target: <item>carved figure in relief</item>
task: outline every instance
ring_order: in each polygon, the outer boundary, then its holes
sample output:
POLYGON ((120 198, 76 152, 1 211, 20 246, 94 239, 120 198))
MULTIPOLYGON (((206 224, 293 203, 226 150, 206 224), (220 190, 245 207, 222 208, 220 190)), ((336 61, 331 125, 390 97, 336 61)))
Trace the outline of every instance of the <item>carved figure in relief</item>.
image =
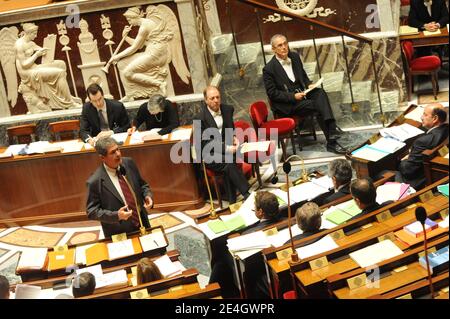
POLYGON ((129 8, 124 14, 130 26, 125 27, 122 35, 125 40, 130 46, 116 55, 113 55, 108 63, 117 63, 119 69, 122 82, 124 86, 126 95, 121 101, 130 101, 139 98, 146 98, 156 94, 166 95, 167 83, 167 78, 169 75, 169 63, 172 62, 177 73, 183 82, 187 84, 189 83, 190 72, 187 68, 184 58, 181 43, 181 37, 177 19, 175 15, 170 8, 164 5, 155 6, 151 5, 146 8, 145 16, 138 7, 129 8), (135 40, 127 36, 133 26, 140 26, 135 40), (136 52, 144 47, 146 49, 142 52, 136 52))
POLYGON ((71 95, 66 78, 66 65, 64 61, 57 60, 47 63, 36 64, 36 60, 47 53, 48 48, 42 48, 32 41, 37 37, 38 27, 33 23, 23 23, 23 34, 15 41, 14 47, 16 67, 21 79, 18 92, 22 94, 30 113, 44 112, 54 110, 66 109, 77 106, 71 95))

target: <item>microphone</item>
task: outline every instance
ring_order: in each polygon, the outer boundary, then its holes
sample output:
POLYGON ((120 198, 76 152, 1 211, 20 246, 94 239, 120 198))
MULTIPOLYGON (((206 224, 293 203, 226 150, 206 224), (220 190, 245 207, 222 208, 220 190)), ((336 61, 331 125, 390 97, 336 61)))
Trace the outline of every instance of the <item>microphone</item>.
POLYGON ((287 161, 283 163, 283 171, 287 174, 289 174, 291 170, 291 166, 290 162, 287 162, 287 161))
POLYGON ((427 217, 427 214, 425 208, 421 206, 420 206, 416 208, 415 213, 416 220, 420 222, 423 226, 425 223, 425 221, 427 217))
POLYGON ((427 217, 427 213, 424 207, 420 206, 415 209, 415 214, 416 220, 420 222, 422 226, 423 230, 424 238, 424 246, 425 258, 427 269, 428 278, 431 296, 432 299, 434 299, 434 289, 432 281, 428 255, 427 244, 427 236, 425 226, 425 222, 427 217))

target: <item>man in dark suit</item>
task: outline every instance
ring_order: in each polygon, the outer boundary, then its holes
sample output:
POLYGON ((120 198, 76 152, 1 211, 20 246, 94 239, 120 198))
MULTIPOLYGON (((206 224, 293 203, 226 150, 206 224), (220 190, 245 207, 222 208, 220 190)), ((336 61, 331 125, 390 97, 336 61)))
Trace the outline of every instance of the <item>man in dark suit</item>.
POLYGON ((258 191, 255 195, 255 210, 254 208, 255 215, 259 220, 259 222, 249 227, 242 232, 243 235, 261 230, 279 221, 280 220, 279 203, 277 198, 274 194, 267 191, 258 191))
POLYGON ((330 162, 329 166, 328 173, 332 180, 334 186, 332 190, 331 194, 326 197, 318 204, 319 206, 327 204, 344 196, 350 194, 350 184, 352 177, 352 170, 351 166, 347 160, 343 159, 337 159, 330 162))
POLYGON ((444 0, 410 0, 410 8, 408 20, 408 24, 409 26, 418 28, 420 30, 425 30, 433 32, 443 27, 449 23, 449 12, 444 0))
POLYGON ((248 193, 250 187, 242 171, 235 162, 235 156, 239 146, 239 142, 234 134, 234 129, 233 116, 234 108, 229 105, 221 104, 221 97, 218 88, 213 86, 208 86, 204 91, 204 96, 206 105, 203 105, 200 113, 194 122, 194 132, 198 130, 201 131, 201 142, 194 140, 197 156, 201 156, 207 168, 217 172, 223 173, 228 199, 230 203, 236 203, 236 188, 243 195, 245 200, 250 194, 248 193), (197 124, 200 124, 200 129, 197 124))
POLYGON ((355 219, 374 211, 378 209, 382 206, 376 202, 376 195, 377 197, 376 189, 373 183, 370 179, 366 178, 362 178, 353 180, 350 185, 350 191, 355 202, 358 207, 362 210, 361 213, 355 216, 350 219, 351 220, 355 219))
POLYGON ((129 118, 126 109, 122 103, 114 100, 104 99, 102 87, 97 84, 91 84, 87 89, 87 94, 89 98, 90 102, 84 104, 82 110, 80 121, 80 136, 82 140, 94 146, 97 139, 101 137, 104 133, 102 132, 117 133, 126 132, 130 125, 129 118))
MULTIPOLYGON (((312 202, 307 202, 297 209, 295 214, 297 224, 302 233, 293 237, 294 241, 309 237, 323 230, 319 227, 321 227, 322 217, 322 213, 319 207, 316 203, 312 202)), ((310 244, 320 239, 321 238, 317 238, 315 239, 303 244, 304 245, 310 244)), ((286 244, 290 242, 290 240, 285 243, 286 244)))
POLYGON ((285 36, 277 34, 272 37, 271 41, 272 49, 275 55, 267 64, 263 70, 263 76, 266 92, 271 103, 272 110, 280 116, 289 116, 296 115, 303 116, 314 112, 317 113, 317 120, 327 140, 327 151, 334 152, 340 154, 345 154, 346 150, 337 143, 337 139, 340 133, 335 120, 327 95, 323 89, 317 88, 306 94, 303 92, 309 87, 311 83, 304 69, 299 55, 289 50, 287 39, 285 36))
POLYGON ((438 103, 426 105, 421 119, 423 127, 427 130, 426 133, 418 137, 413 143, 409 153, 408 158, 401 161, 398 168, 398 172, 396 172, 396 181, 410 184, 413 188, 418 189, 424 186, 425 182, 425 177, 422 152, 427 149, 431 149, 443 142, 448 135, 448 124, 445 122, 447 118, 447 113, 442 105, 438 103))
POLYGON ((88 194, 87 197, 87 214, 89 219, 100 220, 105 237, 109 237, 115 234, 132 232, 140 229, 140 219, 144 227, 150 227, 146 211, 153 206, 152 193, 147 183, 143 180, 135 163, 131 158, 122 157, 116 141, 110 137, 103 137, 97 141, 95 147, 103 163, 87 181, 88 194))

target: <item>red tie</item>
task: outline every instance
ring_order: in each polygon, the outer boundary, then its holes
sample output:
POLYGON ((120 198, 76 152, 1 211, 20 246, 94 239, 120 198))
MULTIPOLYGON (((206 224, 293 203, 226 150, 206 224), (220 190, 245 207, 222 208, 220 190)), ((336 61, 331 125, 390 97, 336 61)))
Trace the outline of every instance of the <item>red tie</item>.
POLYGON ((133 196, 129 186, 128 185, 123 176, 119 171, 117 171, 117 175, 119 180, 119 183, 129 209, 133 211, 131 218, 132 224, 137 227, 139 227, 140 226, 138 213, 136 207, 136 203, 133 196))

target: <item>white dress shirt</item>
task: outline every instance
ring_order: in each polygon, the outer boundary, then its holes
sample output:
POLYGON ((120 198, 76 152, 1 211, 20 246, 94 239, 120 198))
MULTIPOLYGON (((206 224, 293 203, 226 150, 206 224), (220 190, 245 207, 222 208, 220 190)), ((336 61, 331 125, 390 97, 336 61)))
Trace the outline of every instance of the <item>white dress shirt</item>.
POLYGON ((279 61, 286 73, 289 78, 292 82, 295 82, 295 77, 292 66, 292 62, 290 58, 288 57, 284 60, 280 59, 277 55, 276 57, 278 61, 279 61))
POLYGON ((207 107, 214 120, 215 121, 220 133, 222 134, 223 120, 222 114, 221 113, 219 109, 219 112, 216 112, 212 110, 208 107, 207 107))
POLYGON ((120 185, 118 176, 117 175, 117 171, 113 169, 112 169, 105 164, 103 164, 105 168, 107 173, 111 180, 114 186, 118 192, 124 203, 126 204, 126 202, 122 189, 120 185))

